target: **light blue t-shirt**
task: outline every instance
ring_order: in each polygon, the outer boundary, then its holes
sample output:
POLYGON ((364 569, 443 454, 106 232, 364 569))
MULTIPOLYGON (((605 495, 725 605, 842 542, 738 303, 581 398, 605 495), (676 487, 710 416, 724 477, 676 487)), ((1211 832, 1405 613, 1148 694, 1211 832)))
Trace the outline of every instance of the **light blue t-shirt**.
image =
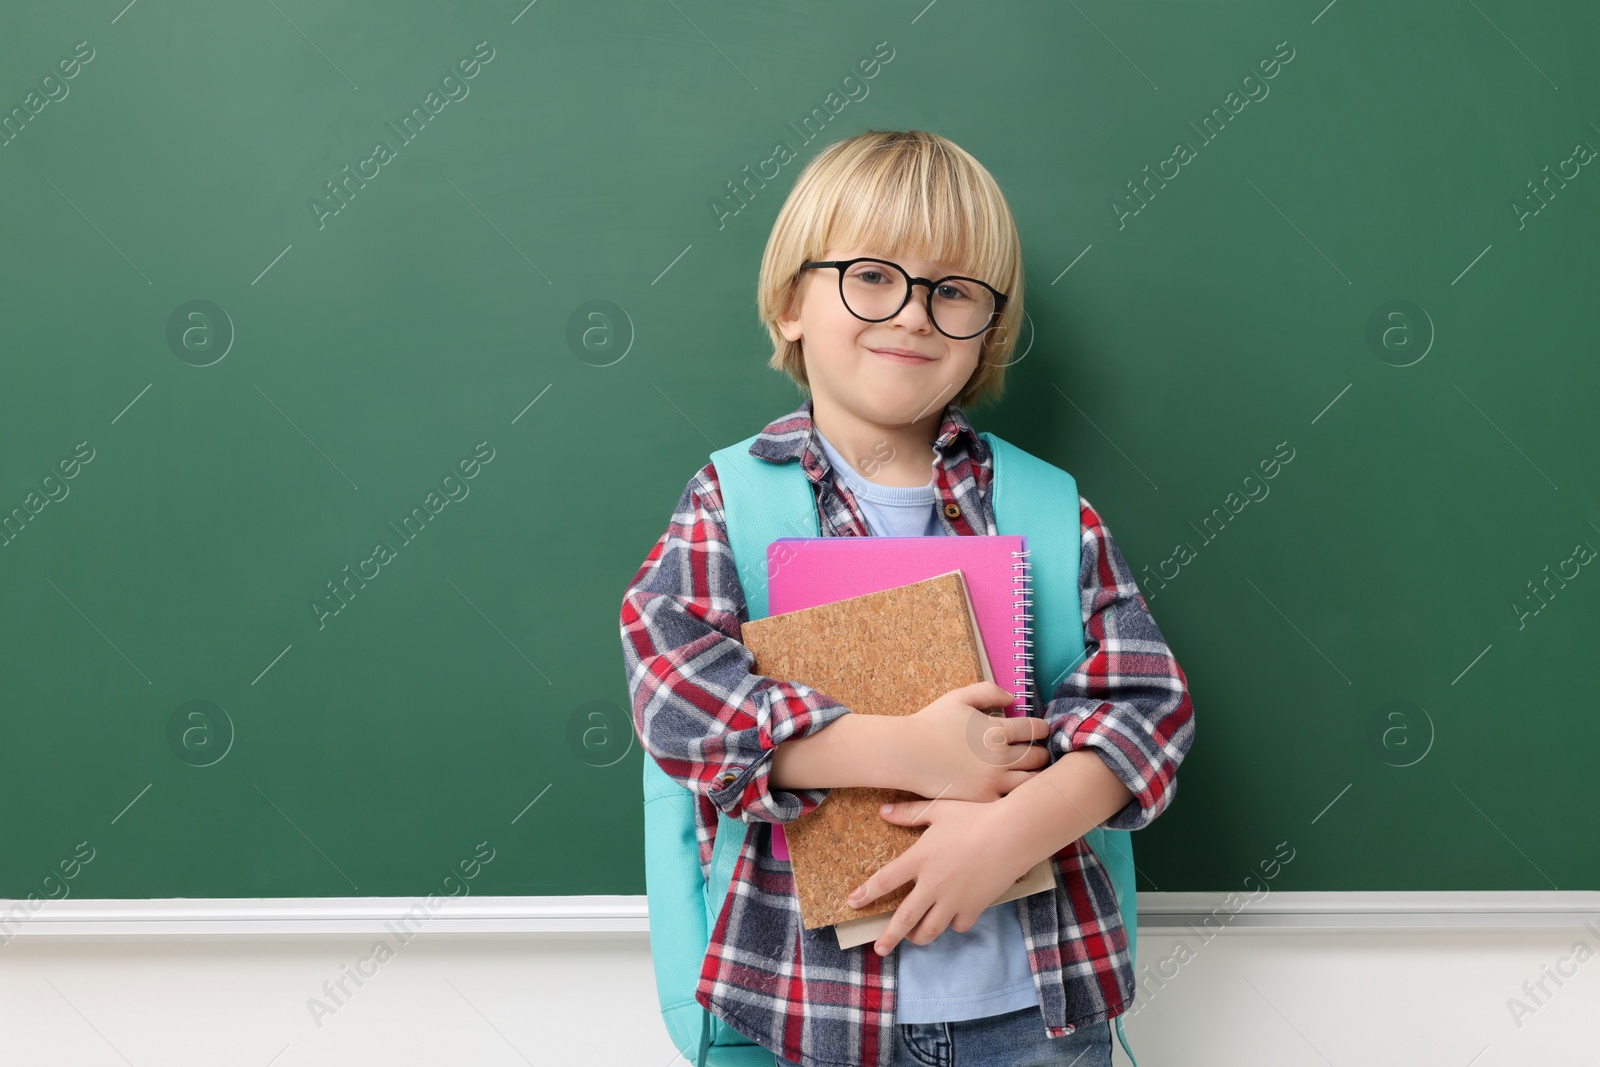
MULTIPOLYGON (((950 926, 928 945, 918 945, 904 938, 899 942, 897 1023, 929 1023, 963 1021, 1011 1012, 1039 1003, 1015 900, 985 909, 972 929, 962 934, 950 926)), ((937 514, 938 492, 932 481, 922 487, 892 487, 870 482, 842 458, 818 431, 817 436, 835 472, 854 495, 872 536, 933 536, 945 533, 937 514)))

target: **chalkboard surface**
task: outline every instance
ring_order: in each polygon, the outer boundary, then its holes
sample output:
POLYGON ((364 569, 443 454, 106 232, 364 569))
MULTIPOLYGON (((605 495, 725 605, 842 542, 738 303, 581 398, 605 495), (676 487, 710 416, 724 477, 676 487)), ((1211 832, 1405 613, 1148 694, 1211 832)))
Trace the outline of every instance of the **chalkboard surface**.
POLYGON ((1584 3, 1271 4, 417 3, 9 5, 0 42, 0 229, 6 328, 0 412, 0 624, 4 637, 0 895, 167 897, 643 893, 639 746, 629 721, 617 626, 620 598, 694 469, 798 402, 753 314, 756 271, 770 224, 800 167, 824 144, 867 128, 930 128, 975 153, 1006 190, 1025 243, 1029 332, 1005 399, 972 419, 1071 471, 1116 536, 1191 684, 1198 730, 1173 809, 1136 838, 1143 890, 1242 890, 1250 874, 1296 890, 1600 889, 1600 830, 1589 816, 1600 745, 1592 672, 1600 621, 1596 328, 1600 14, 1584 3))

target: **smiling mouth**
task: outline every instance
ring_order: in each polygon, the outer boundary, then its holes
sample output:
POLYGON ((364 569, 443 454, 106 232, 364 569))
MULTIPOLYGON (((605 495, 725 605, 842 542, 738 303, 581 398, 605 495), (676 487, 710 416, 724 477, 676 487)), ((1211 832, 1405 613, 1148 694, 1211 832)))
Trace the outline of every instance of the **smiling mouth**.
POLYGON ((930 363, 934 361, 931 357, 924 357, 891 350, 870 349, 868 350, 881 357, 892 361, 909 364, 921 364, 930 363))

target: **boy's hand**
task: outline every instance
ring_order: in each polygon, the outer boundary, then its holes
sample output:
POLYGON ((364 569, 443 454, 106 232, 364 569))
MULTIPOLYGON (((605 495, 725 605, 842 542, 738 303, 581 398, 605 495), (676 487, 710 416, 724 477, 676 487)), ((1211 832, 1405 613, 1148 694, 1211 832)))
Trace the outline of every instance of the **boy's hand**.
POLYGON ((1049 763, 1049 754, 1043 746, 1030 743, 1048 735, 1048 723, 1037 717, 992 715, 977 709, 1011 706, 1014 696, 993 682, 980 682, 950 691, 902 721, 906 724, 907 750, 902 758, 911 791, 923 796, 973 802, 992 802, 1012 791, 1049 763))
POLYGON ((1003 829, 1004 805, 938 798, 889 804, 883 818, 898 825, 928 827, 910 848, 876 872, 847 899, 857 908, 913 879, 916 883, 875 942, 879 956, 887 955, 904 937, 921 946, 930 943, 947 928, 967 933, 987 907, 1030 868, 1003 829))

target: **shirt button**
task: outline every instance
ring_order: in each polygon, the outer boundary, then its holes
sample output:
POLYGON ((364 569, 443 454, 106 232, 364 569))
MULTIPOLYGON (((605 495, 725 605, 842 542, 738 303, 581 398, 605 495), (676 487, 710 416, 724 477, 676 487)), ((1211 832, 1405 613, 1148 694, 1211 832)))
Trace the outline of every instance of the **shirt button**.
POLYGON ((952 503, 947 503, 944 508, 944 514, 949 518, 953 520, 961 517, 961 509, 958 504, 952 503))
POLYGON ((733 773, 725 773, 718 778, 719 786, 725 787, 736 781, 737 775, 733 773))

